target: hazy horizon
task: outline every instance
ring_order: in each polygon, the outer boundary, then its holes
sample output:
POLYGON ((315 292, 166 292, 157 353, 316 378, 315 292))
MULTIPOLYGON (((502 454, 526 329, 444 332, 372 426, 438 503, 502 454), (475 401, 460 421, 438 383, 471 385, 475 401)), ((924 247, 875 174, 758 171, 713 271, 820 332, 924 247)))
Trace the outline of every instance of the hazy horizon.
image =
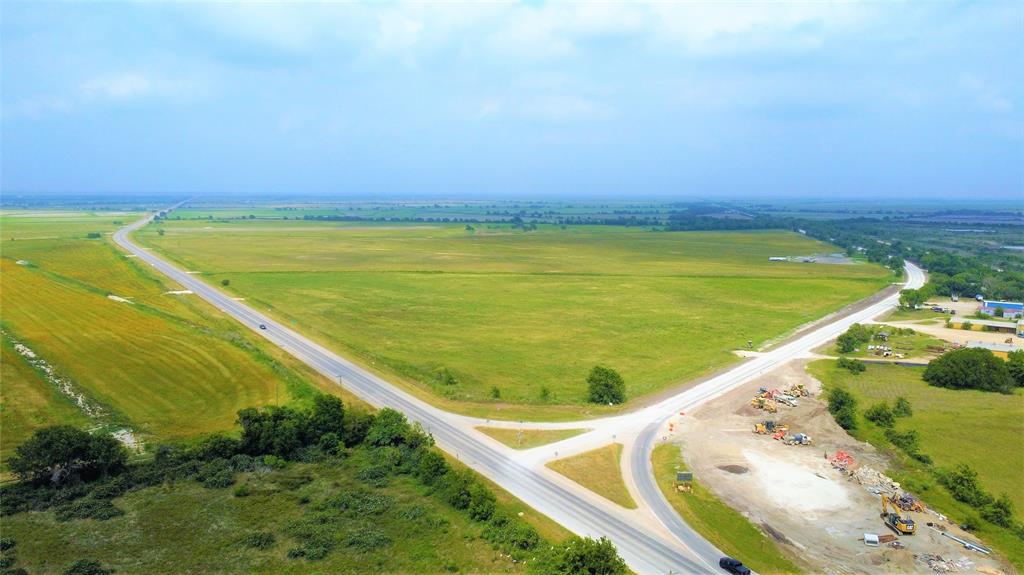
POLYGON ((1006 1, 975 4, 552 4, 548 3, 470 4, 83 4, 7 2, 2 5, 2 171, 0 191, 7 196, 61 194, 344 197, 366 199, 652 200, 910 200, 951 201, 1024 197, 1024 120, 1019 109, 1024 91, 1024 4, 1006 1))

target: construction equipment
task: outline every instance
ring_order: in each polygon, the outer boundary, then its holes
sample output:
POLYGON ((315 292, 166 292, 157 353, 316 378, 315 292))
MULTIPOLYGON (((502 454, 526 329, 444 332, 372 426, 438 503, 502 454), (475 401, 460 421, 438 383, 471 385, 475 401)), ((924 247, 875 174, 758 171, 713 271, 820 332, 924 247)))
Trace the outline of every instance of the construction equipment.
POLYGON ((754 426, 754 433, 763 435, 768 434, 773 434, 780 430, 784 431, 788 429, 786 425, 781 423, 777 423, 772 420, 765 420, 765 421, 756 423, 754 426))
POLYGON ((923 503, 913 495, 907 492, 903 492, 894 501, 895 505, 904 511, 924 512, 926 509, 923 503))
POLYGON ((777 407, 774 401, 772 401, 763 397, 756 397, 751 400, 750 405, 756 408, 764 410, 770 413, 777 413, 777 407))
POLYGON ((797 399, 787 394, 778 393, 775 397, 775 401, 783 403, 791 407, 796 407, 798 404, 797 399))
POLYGON ((804 384, 796 384, 787 389, 787 394, 796 397, 805 396, 809 396, 810 394, 809 390, 807 390, 804 384))
POLYGON ((802 433, 797 433, 790 436, 785 436, 785 440, 784 442, 788 445, 812 445, 812 440, 810 436, 806 434, 802 433))
POLYGON ((887 495, 883 493, 881 496, 882 510, 881 517, 886 525, 900 535, 913 535, 916 530, 916 525, 912 519, 900 515, 895 511, 899 508, 891 498, 887 495))

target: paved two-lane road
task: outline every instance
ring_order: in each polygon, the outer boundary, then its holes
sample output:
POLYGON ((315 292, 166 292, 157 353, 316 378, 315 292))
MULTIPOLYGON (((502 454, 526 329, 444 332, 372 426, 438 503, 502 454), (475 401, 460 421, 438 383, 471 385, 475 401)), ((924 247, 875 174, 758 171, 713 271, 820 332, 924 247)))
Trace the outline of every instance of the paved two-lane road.
MULTIPOLYGON (((896 304, 894 295, 860 312, 828 324, 740 366, 651 407, 633 413, 584 424, 610 432, 629 429, 640 430, 629 461, 642 502, 666 529, 653 529, 636 515, 600 498, 538 466, 525 464, 510 450, 471 428, 474 420, 433 407, 230 296, 134 243, 128 235, 152 221, 149 217, 117 231, 112 238, 119 246, 310 366, 373 405, 398 409, 430 431, 440 447, 497 483, 518 498, 578 534, 610 537, 634 572, 643 573, 715 573, 721 553, 681 521, 658 490, 650 469, 650 455, 663 422, 681 409, 690 409, 840 334, 851 322, 868 320, 896 304)), ((908 264, 909 286, 916 287, 923 275, 919 269, 908 264)))

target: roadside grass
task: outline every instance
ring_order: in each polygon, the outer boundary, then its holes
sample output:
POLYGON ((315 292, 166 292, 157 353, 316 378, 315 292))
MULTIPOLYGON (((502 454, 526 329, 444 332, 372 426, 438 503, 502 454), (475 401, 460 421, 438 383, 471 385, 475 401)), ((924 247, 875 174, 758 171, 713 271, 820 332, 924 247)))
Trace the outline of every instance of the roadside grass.
POLYGON ((766 536, 745 517, 718 499, 698 481, 693 481, 691 493, 678 493, 673 485, 677 470, 687 470, 678 445, 665 442, 655 448, 652 455, 652 464, 658 485, 665 497, 684 521, 723 552, 742 561, 752 569, 763 574, 801 573, 801 569, 782 553, 778 545, 766 536))
POLYGON ((476 429, 510 447, 517 449, 528 449, 552 443, 578 435, 589 430, 585 429, 557 429, 553 430, 537 429, 518 429, 487 427, 480 426, 476 429))
POLYGON ((630 495, 621 475, 621 464, 622 444, 614 443, 606 446, 570 457, 554 460, 545 465, 551 469, 612 502, 629 509, 636 509, 637 505, 630 495))
POLYGON ((61 394, 15 351, 9 340, 5 336, 0 346, 0 416, 3 425, 0 435, 0 470, 6 470, 6 461, 14 452, 14 448, 30 436, 35 429, 46 425, 67 424, 83 428, 89 425, 89 419, 66 397, 61 394))
MULTIPOLYGON (((193 481, 180 481, 132 492, 113 501, 126 514, 105 521, 89 520, 56 521, 52 512, 30 512, 4 517, 4 536, 16 539, 17 566, 38 574, 59 574, 74 560, 88 557, 116 570, 117 574, 182 573, 447 573, 522 573, 525 565, 503 556, 481 537, 482 525, 471 521, 467 515, 452 508, 407 476, 390 477, 387 487, 370 489, 355 478, 364 454, 358 453, 338 465, 294 464, 281 471, 239 474, 237 485, 245 485, 251 494, 242 498, 234 495, 235 488, 208 489, 193 481), (344 517, 338 527, 341 533, 367 530, 384 535, 390 542, 377 549, 337 548, 320 561, 287 558, 288 550, 299 544, 287 534, 288 524, 302 517, 307 506, 342 492, 367 491, 394 498, 390 508, 378 514, 344 517), (244 539, 257 531, 273 533, 274 543, 262 550, 246 546, 244 539)), ((514 516, 515 510, 499 500, 498 508, 514 516)))
POLYGON ((446 409, 506 419, 572 419, 586 399, 586 375, 595 364, 606 364, 624 375, 630 402, 619 408, 588 407, 594 416, 636 406, 643 397, 738 361, 732 350, 764 343, 882 288, 893 276, 878 266, 770 263, 768 255, 830 251, 831 247, 788 232, 716 233, 668 233, 615 227, 545 226, 528 233, 502 226, 482 226, 472 233, 453 225, 356 225, 333 222, 269 221, 162 221, 163 237, 150 225, 136 236, 189 269, 201 270, 210 283, 230 280, 229 290, 349 357, 418 391, 446 409), (446 370, 456 378, 446 384, 438 374, 446 370))
POLYGON ((892 311, 881 319, 881 321, 918 321, 922 322, 926 320, 932 321, 937 320, 943 321, 947 318, 954 317, 959 317, 926 309, 916 310, 897 307, 892 311))
POLYGON ((870 443, 893 457, 889 473, 907 489, 923 498, 928 505, 960 523, 973 517, 979 526, 977 534, 983 541, 1000 551, 1019 568, 1024 568, 1024 541, 1007 530, 977 519, 980 511, 956 500, 936 480, 928 468, 897 450, 884 436, 884 430, 863 417, 863 411, 875 403, 883 400, 892 405, 897 396, 906 397, 914 409, 911 417, 897 419, 897 430, 914 430, 918 433, 921 451, 932 458, 936 467, 949 468, 961 463, 968 464, 978 473, 980 486, 994 496, 1005 492, 1014 504, 1014 516, 1017 521, 1024 520, 1024 479, 1019 472, 1024 466, 1024 450, 1020 441, 1024 434, 1024 389, 1018 388, 1012 396, 973 390, 953 390, 929 386, 921 377, 924 369, 888 365, 868 364, 865 372, 857 376, 837 367, 833 360, 819 360, 808 364, 807 370, 827 388, 842 385, 858 399, 858 429, 851 433, 856 438, 870 443))

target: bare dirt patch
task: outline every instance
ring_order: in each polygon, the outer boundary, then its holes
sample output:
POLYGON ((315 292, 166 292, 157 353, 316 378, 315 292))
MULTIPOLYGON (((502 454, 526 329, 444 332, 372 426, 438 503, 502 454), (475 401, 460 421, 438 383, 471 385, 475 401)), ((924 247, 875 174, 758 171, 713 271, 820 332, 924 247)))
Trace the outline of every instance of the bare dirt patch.
POLYGON ((820 383, 804 371, 805 361, 793 361, 681 418, 675 435, 683 446, 683 455, 696 478, 728 504, 742 513, 796 558, 814 566, 816 572, 832 574, 935 573, 935 561, 930 566, 926 556, 940 556, 962 573, 1017 573, 1008 563, 966 549, 927 526, 928 521, 940 523, 949 531, 970 540, 977 540, 929 512, 909 514, 918 524, 918 534, 898 538, 906 549, 894 549, 885 544, 870 548, 863 543, 864 533, 888 535, 893 533, 880 521, 880 496, 831 466, 827 458, 839 450, 847 451, 859 465, 884 470, 887 466, 886 458, 870 445, 858 442, 835 424, 823 401, 815 397, 800 397, 798 407, 781 406, 775 415, 751 407, 748 402, 760 386, 784 389, 801 382, 814 394, 820 394, 820 383), (787 445, 768 436, 752 433, 755 423, 768 419, 788 424, 790 433, 807 433, 813 438, 812 446, 787 445))

